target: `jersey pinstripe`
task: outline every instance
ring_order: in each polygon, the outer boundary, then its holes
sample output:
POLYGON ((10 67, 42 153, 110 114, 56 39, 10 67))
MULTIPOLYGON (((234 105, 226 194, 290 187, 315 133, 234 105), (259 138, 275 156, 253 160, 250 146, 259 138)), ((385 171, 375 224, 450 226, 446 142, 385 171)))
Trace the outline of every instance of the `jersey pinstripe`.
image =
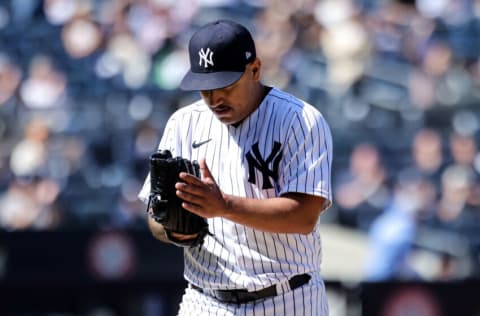
MULTIPOLYGON (((180 109, 171 116, 165 128, 158 148, 171 150, 174 156, 180 156, 193 160, 204 158, 220 188, 226 193, 244 197, 260 199, 279 196, 288 192, 298 192, 324 197, 331 201, 330 171, 332 160, 332 141, 329 127, 320 112, 312 106, 283 91, 273 88, 254 112, 237 126, 232 126, 221 123, 201 100, 180 109)), ((185 280, 203 288, 216 289, 246 288, 250 290, 258 290, 287 279, 293 275, 307 272, 316 273, 320 272, 321 254, 321 242, 318 222, 312 233, 306 235, 270 233, 253 229, 222 218, 208 219, 209 229, 213 236, 207 236, 203 246, 185 250, 185 280)), ((138 197, 146 201, 150 190, 148 177, 138 197)))

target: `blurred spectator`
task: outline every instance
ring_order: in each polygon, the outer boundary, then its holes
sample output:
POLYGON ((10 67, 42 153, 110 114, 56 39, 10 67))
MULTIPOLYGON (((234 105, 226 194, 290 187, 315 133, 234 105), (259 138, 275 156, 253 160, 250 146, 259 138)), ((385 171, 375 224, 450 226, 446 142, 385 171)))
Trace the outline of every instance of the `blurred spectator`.
POLYGON ((469 207, 480 209, 480 166, 479 162, 480 154, 478 150, 477 142, 473 135, 460 135, 455 133, 451 135, 450 142, 451 152, 455 163, 468 169, 473 182, 466 202, 469 207))
POLYGON ((83 18, 77 18, 70 21, 63 27, 62 34, 62 40, 66 50, 72 57, 77 58, 85 57, 91 54, 98 49, 102 42, 103 36, 98 26, 91 20, 83 18))
POLYGON ((0 224, 1 228, 9 230, 25 229, 31 227, 41 212, 41 207, 35 199, 35 190, 38 183, 37 179, 28 179, 23 180, 15 179, 10 183, 6 192, 0 196, 0 224))
POLYGON ((335 0, 319 1, 315 10, 316 19, 323 27, 320 38, 321 47, 325 56, 328 67, 328 90, 333 94, 342 94, 357 82, 364 74, 365 69, 370 56, 370 51, 371 47, 369 35, 362 22, 358 17, 359 12, 353 1, 349 0, 333 1, 335 0))
MULTIPOLYGON (((382 161, 380 153, 374 144, 367 143, 362 143, 355 146, 351 155, 350 160, 349 169, 337 174, 337 185, 334 194, 336 198, 336 202, 345 213, 344 215, 348 217, 353 217, 354 224, 363 229, 367 229, 373 219, 381 213, 390 198, 390 190, 388 186, 388 182, 387 173, 382 161)), ((353 219, 347 219, 348 222, 353 219)))
POLYGON ((47 56, 37 56, 31 61, 28 75, 25 81, 21 83, 20 92, 21 98, 27 107, 34 109, 44 109, 53 107, 57 105, 65 91, 67 83, 67 78, 63 73, 55 69, 51 59, 47 56))
POLYGON ((453 163, 464 166, 472 168, 472 172, 479 172, 475 168, 475 160, 478 154, 476 141, 473 135, 462 135, 454 132, 450 136, 449 142, 450 146, 451 154, 453 159, 453 163))
POLYGON ((154 71, 154 81, 157 86, 162 89, 167 90, 173 90, 179 85, 182 78, 183 78, 182 74, 186 73, 188 70, 188 52, 183 48, 173 48, 172 51, 162 58, 158 58, 155 60, 154 71))
POLYGON ((51 179, 34 176, 29 177, 20 177, 13 180, 10 184, 6 192, 0 196, 0 227, 9 230, 20 230, 29 229, 48 230, 58 228, 62 223, 62 216, 60 208, 56 203, 56 199, 59 193, 59 186, 57 182, 51 179))
POLYGON ((421 175, 431 178, 431 181, 438 182, 444 161, 442 138, 439 132, 433 129, 427 128, 422 128, 415 134, 412 147, 413 165, 421 175))
POLYGON ((441 184, 442 191, 441 192, 441 196, 438 204, 437 215, 441 222, 453 225, 454 221, 459 220, 462 215, 472 188, 473 183, 473 179, 469 169, 463 166, 456 165, 452 165, 447 167, 442 175, 441 184))
POLYGON ((391 202, 386 209, 384 213, 375 219, 369 231, 369 253, 365 265, 365 279, 369 281, 380 281, 394 279, 416 279, 420 277, 410 265, 408 260, 417 236, 417 231, 422 212, 431 209, 435 199, 434 189, 431 183, 427 182, 414 171, 406 171, 399 175, 398 179, 394 187, 394 191, 391 202))
POLYGON ((148 54, 153 55, 163 48, 167 41, 186 29, 199 8, 198 1, 182 0, 176 1, 140 1, 131 3, 129 7, 125 12, 125 22, 136 41, 145 49, 148 54))
POLYGON ((257 31, 255 35, 255 39, 257 43, 257 54, 262 60, 262 76, 265 81, 269 82, 273 85, 281 88, 287 86, 291 79, 291 74, 286 71, 282 66, 283 59, 290 50, 296 38, 296 31, 290 21, 290 17, 291 11, 287 10, 281 5, 282 1, 272 1, 268 6, 255 17, 255 26, 257 31))
POLYGON ((21 79, 22 73, 20 68, 9 60, 9 58, 4 54, 0 54, 0 106, 2 105, 14 95, 19 84, 21 79))
POLYGON ((54 25, 64 24, 65 23, 75 16, 82 6, 82 1, 84 6, 89 4, 90 1, 66 0, 45 0, 43 3, 43 7, 46 18, 48 22, 54 25))
POLYGON ((151 64, 151 60, 148 54, 128 32, 122 32, 116 34, 110 38, 109 42, 108 42, 106 54, 112 58, 119 66, 118 70, 119 70, 122 76, 123 80, 127 87, 132 88, 139 88, 145 84, 150 71, 151 64))
POLYGON ((49 130, 45 121, 34 119, 27 124, 25 129, 24 138, 15 145, 11 154, 10 163, 11 170, 16 177, 21 177, 33 175, 40 175, 44 173, 47 161, 47 140, 49 136, 49 130))
POLYGON ((435 1, 423 0, 415 0, 416 6, 422 15, 434 19, 438 19, 445 23, 453 26, 468 23, 473 17, 473 8, 472 1, 460 0, 462 1, 454 0, 435 1))
POLYGON ((469 226, 471 221, 480 219, 480 215, 478 211, 480 204, 479 191, 480 193, 480 173, 475 162, 478 154, 476 141, 472 135, 464 135, 453 133, 450 137, 450 149, 452 160, 442 176, 441 185, 442 183, 442 192, 438 207, 437 215, 442 222, 447 223, 457 221, 462 221, 456 224, 461 226, 465 225, 469 226))
POLYGON ((441 81, 446 75, 451 66, 452 58, 451 50, 447 43, 438 42, 426 47, 426 51, 420 61, 420 66, 412 71, 409 78, 410 102, 416 107, 425 110, 430 108, 438 104, 438 101, 445 101, 443 100, 439 100, 440 96, 438 89, 441 81))
POLYGON ((48 229, 59 225, 59 215, 55 203, 60 190, 59 183, 47 176, 47 157, 48 153, 47 142, 49 135, 48 126, 42 120, 33 120, 27 124, 24 137, 14 148, 11 154, 10 161, 10 167, 13 172, 13 180, 8 187, 6 191, 0 198, 0 226, 10 230, 33 228, 48 229))
POLYGON ((439 197, 441 188, 440 187, 441 176, 446 164, 444 156, 442 135, 435 129, 424 127, 417 131, 414 137, 412 147, 412 161, 408 161, 407 165, 404 169, 412 170, 417 173, 427 182, 431 183, 435 190, 436 199, 439 197))
POLYGON ((391 0, 380 3, 377 8, 372 11, 366 13, 368 28, 372 33, 375 48, 380 57, 392 57, 397 60, 416 63, 423 50, 423 46, 428 40, 432 34, 435 28, 435 22, 431 19, 422 15, 417 9, 414 1, 391 0))

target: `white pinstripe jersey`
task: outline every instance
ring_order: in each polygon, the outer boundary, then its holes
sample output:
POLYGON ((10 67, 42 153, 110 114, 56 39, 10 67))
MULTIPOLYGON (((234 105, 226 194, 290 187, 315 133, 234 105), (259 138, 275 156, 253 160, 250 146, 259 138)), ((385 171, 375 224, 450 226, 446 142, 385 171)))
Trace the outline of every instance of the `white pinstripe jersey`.
MULTIPOLYGON (((332 141, 329 127, 320 112, 312 106, 287 93, 273 88, 255 111, 235 127, 221 123, 202 100, 180 109, 172 115, 167 123, 158 148, 171 150, 173 155, 195 160, 205 159, 212 174, 223 192, 238 196, 260 199, 276 197, 288 192, 299 192, 323 197, 331 201, 330 171, 332 160, 332 141), (201 145, 192 147, 193 142, 201 145)), ((318 222, 312 233, 306 235, 263 232, 219 217, 208 219, 209 229, 213 236, 207 236, 203 246, 185 250, 185 279, 203 288, 218 289, 246 288, 250 290, 257 290, 285 280, 296 274, 320 271, 321 255, 321 242, 318 222)), ((146 201, 150 190, 148 177, 138 197, 146 201)))

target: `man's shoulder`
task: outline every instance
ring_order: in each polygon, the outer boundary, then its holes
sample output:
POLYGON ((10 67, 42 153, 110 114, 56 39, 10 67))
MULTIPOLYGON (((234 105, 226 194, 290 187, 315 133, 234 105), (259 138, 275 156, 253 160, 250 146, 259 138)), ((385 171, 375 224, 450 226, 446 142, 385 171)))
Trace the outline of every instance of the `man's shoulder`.
POLYGON ((279 103, 279 108, 283 109, 284 111, 301 113, 305 112, 321 116, 321 114, 317 107, 302 99, 286 91, 277 88, 273 88, 270 92, 268 96, 271 101, 275 103, 279 103))
POLYGON ((203 101, 201 99, 194 102, 184 106, 179 107, 171 116, 171 118, 176 118, 194 115, 194 114, 199 115, 197 114, 209 113, 208 108, 203 101))

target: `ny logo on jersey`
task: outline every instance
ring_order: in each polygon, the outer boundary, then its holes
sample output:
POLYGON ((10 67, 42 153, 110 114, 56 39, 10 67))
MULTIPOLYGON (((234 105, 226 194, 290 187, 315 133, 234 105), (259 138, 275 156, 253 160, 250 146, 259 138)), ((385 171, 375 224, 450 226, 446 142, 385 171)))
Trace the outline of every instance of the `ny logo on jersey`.
POLYGON ((278 169, 280 161, 282 157, 281 147, 281 143, 277 142, 274 142, 271 152, 266 159, 262 157, 259 150, 259 146, 258 142, 253 145, 251 150, 246 154, 247 161, 249 166, 249 174, 248 181, 256 185, 255 168, 259 170, 262 174, 263 183, 262 185, 262 189, 268 189, 273 188, 270 178, 276 181, 278 178, 278 169), (272 162, 272 169, 269 169, 269 166, 272 162))
POLYGON ((200 58, 199 61, 199 65, 202 66, 202 62, 205 68, 208 68, 209 65, 213 66, 214 65, 213 60, 213 51, 210 50, 210 48, 207 48, 205 52, 203 48, 198 52, 200 58))

